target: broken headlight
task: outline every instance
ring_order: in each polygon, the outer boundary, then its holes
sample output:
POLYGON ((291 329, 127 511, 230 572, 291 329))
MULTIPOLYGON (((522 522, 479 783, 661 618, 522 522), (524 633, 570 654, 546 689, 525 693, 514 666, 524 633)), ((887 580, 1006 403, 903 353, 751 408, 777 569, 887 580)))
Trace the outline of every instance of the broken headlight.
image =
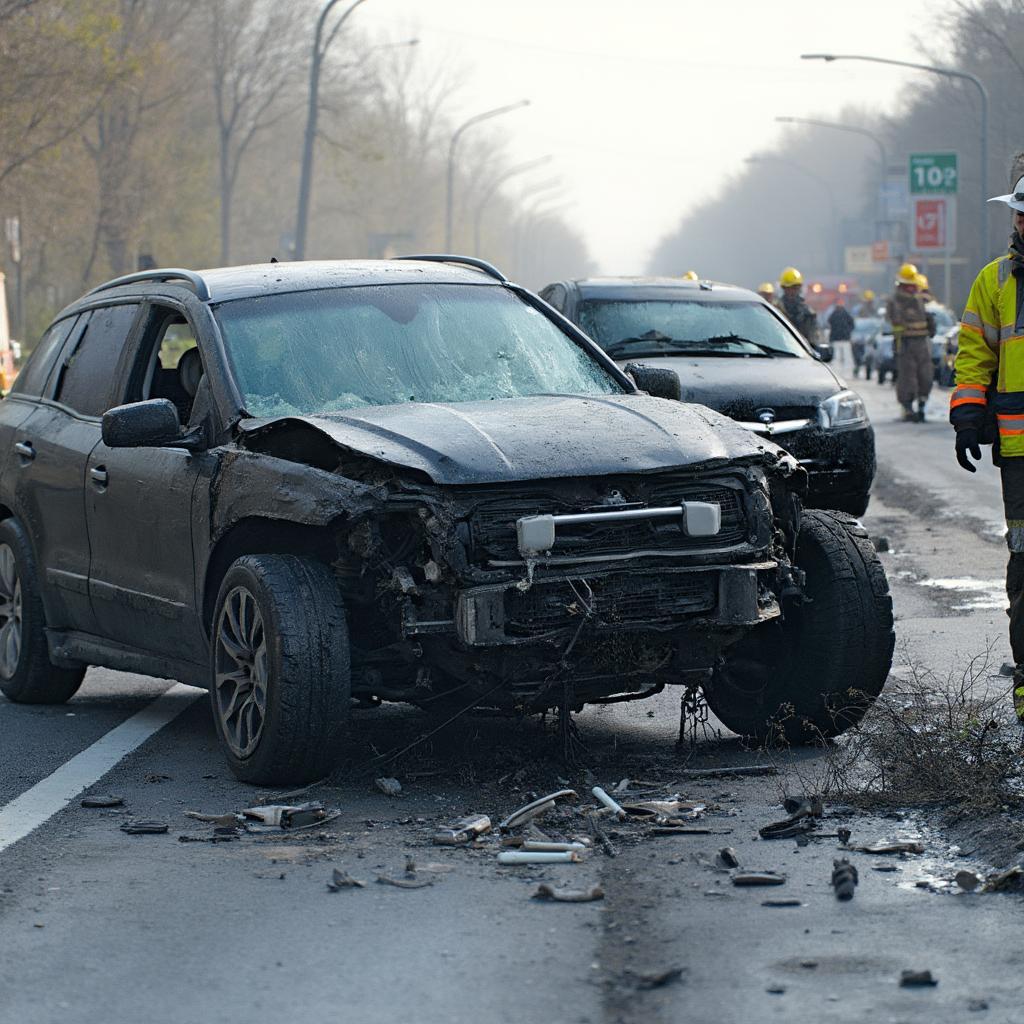
POLYGON ((833 430, 844 430, 858 428, 868 425, 869 419, 862 399, 852 390, 844 390, 826 399, 818 406, 818 426, 833 430))

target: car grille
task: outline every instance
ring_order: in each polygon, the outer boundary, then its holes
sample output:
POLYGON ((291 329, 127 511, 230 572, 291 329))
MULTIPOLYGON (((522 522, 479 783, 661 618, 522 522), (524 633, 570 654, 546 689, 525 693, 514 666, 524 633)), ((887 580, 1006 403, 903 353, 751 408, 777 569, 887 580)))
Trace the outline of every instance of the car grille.
POLYGON ((669 573, 656 576, 636 575, 594 579, 538 583, 525 592, 510 588, 504 595, 505 631, 509 637, 534 637, 578 624, 590 608, 595 622, 605 628, 632 628, 670 625, 696 613, 712 609, 715 603, 714 580, 709 574, 669 573))
MULTIPOLYGON (((603 493, 612 488, 619 489, 626 501, 641 501, 652 508, 679 505, 684 500, 716 503, 721 506, 721 530, 715 537, 691 538, 683 534, 678 521, 644 520, 603 524, 593 523, 559 526, 553 555, 565 557, 611 555, 641 550, 674 550, 727 548, 743 542, 748 532, 740 491, 729 487, 703 485, 692 480, 650 479, 639 483, 632 481, 606 485, 603 493)), ((560 500, 549 493, 496 499, 478 504, 470 517, 473 559, 477 562, 522 560, 517 546, 516 521, 522 517, 545 514, 566 514, 591 509, 600 504, 601 497, 596 491, 591 502, 560 500)))

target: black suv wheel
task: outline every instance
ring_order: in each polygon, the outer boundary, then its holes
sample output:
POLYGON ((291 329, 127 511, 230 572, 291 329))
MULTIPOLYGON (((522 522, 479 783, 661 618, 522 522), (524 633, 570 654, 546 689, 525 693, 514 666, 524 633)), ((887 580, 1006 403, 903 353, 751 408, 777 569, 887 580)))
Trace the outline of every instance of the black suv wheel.
POLYGON ((245 782, 270 785, 302 784, 325 777, 336 762, 350 704, 350 661, 346 614, 336 579, 327 567, 312 559, 290 555, 247 555, 235 561, 222 581, 211 636, 212 664, 211 699, 217 731, 232 771, 245 782))
POLYGON ((57 668, 50 662, 45 633, 45 614, 40 596, 34 555, 25 531, 16 519, 10 518, 0 523, 0 690, 12 701, 37 704, 64 703, 78 691, 84 675, 84 667, 71 669, 57 668))
POLYGON ((729 649, 706 694, 708 706, 729 729, 759 742, 776 739, 799 743, 837 735, 859 722, 882 689, 890 666, 894 643, 892 604, 884 570, 862 526, 848 514, 819 510, 804 510, 797 544, 796 563, 806 573, 805 602, 787 605, 784 620, 764 625, 729 649))

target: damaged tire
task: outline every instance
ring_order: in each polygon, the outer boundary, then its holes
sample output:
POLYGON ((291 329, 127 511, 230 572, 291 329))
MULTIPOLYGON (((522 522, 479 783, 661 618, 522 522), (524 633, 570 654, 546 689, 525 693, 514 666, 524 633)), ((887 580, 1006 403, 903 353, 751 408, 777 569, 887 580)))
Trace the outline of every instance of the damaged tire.
POLYGON ((0 689, 11 701, 34 704, 60 704, 70 699, 80 687, 85 671, 84 667, 58 668, 50 661, 45 632, 45 614, 40 594, 34 553, 25 531, 16 519, 10 518, 0 522, 0 689))
POLYGON ((346 614, 336 579, 328 567, 313 559, 291 555, 248 555, 235 560, 221 584, 211 635, 212 668, 211 699, 217 731, 231 769, 242 781, 267 785, 305 784, 326 777, 337 761, 350 707, 350 653, 346 614))
POLYGON ((729 729, 758 742, 772 741, 805 742, 837 735, 859 722, 881 691, 890 668, 895 639, 891 599, 884 570, 862 525, 845 513, 820 510, 804 510, 796 550, 796 563, 806 574, 805 601, 795 600, 785 604, 783 619, 764 625, 727 650, 724 661, 716 670, 705 697, 711 710, 729 729))

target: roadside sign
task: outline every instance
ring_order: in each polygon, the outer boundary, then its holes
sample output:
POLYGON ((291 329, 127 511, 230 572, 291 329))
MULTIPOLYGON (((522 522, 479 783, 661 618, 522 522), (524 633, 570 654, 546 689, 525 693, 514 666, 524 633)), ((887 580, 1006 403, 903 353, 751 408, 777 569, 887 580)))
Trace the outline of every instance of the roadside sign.
POLYGON ((850 274, 870 274, 876 272, 878 268, 873 257, 873 245, 854 245, 845 247, 844 254, 845 273, 850 274))
POLYGON ((955 195, 958 191, 958 158, 956 153, 909 154, 909 190, 911 195, 955 195))
POLYGON ((934 197, 914 197, 913 202, 912 231, 912 249, 919 252, 951 252, 956 247, 955 216, 955 198, 950 196, 936 196, 934 197))
POLYGON ((891 258, 890 251, 890 242, 886 239, 872 244, 871 248, 872 256, 872 261, 876 263, 884 263, 891 258))
POLYGON ((879 198, 881 219, 886 222, 903 221, 910 213, 909 193, 906 180, 901 177, 898 178, 889 178, 879 186, 879 198))

